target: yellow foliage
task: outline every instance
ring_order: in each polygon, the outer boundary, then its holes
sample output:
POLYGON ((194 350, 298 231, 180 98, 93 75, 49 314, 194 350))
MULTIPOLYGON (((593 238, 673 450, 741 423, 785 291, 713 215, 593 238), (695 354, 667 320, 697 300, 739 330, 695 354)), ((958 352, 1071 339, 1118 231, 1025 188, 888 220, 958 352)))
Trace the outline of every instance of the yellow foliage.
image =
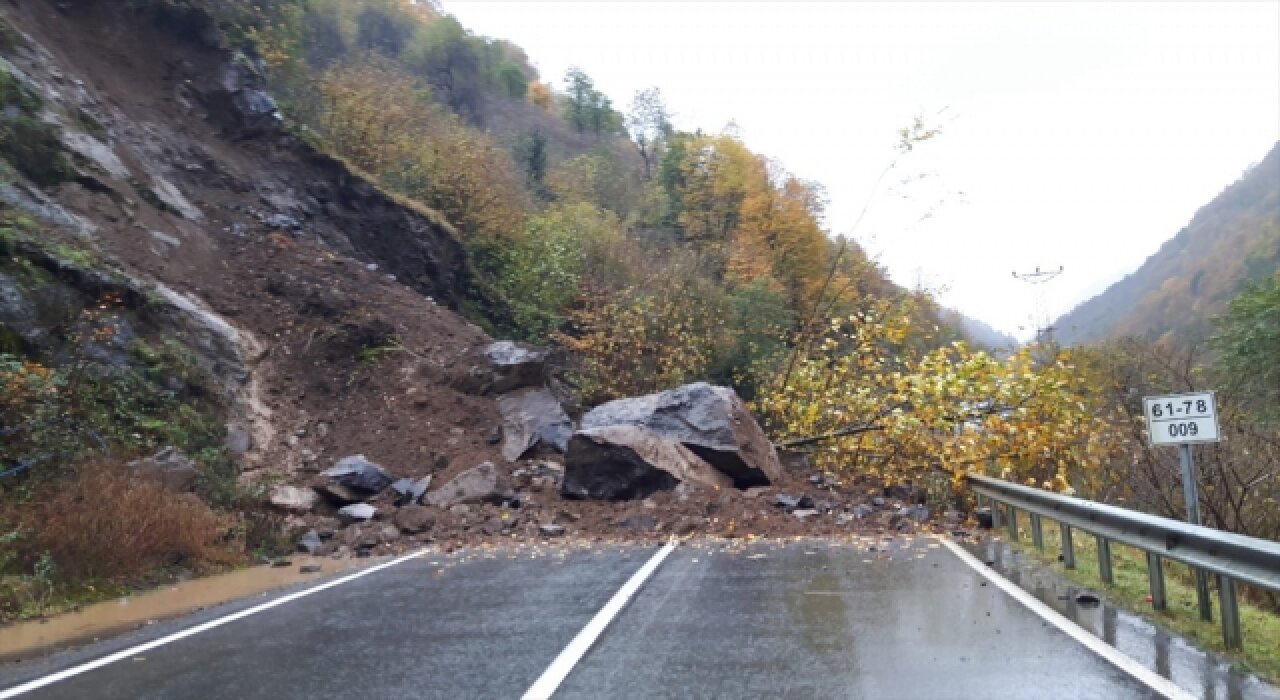
POLYGON ((325 105, 318 122, 319 130, 339 154, 392 189, 419 200, 442 213, 467 238, 496 241, 518 237, 531 204, 510 154, 484 133, 465 126, 456 115, 430 101, 426 87, 392 63, 372 58, 360 62, 335 66, 324 74, 319 86, 325 105))
POLYGON ((781 442, 819 436, 816 460, 821 468, 873 474, 890 483, 914 480, 927 473, 946 472, 958 482, 968 470, 997 469, 1008 478, 1069 490, 1072 479, 1096 472, 1113 449, 1112 427, 1091 409, 1085 388, 1067 353, 1054 350, 1043 358, 1044 349, 1025 348, 1002 360, 958 342, 919 351, 907 342, 915 332, 910 306, 880 301, 871 310, 832 320, 825 336, 793 370, 787 383, 764 393, 754 404, 781 442))

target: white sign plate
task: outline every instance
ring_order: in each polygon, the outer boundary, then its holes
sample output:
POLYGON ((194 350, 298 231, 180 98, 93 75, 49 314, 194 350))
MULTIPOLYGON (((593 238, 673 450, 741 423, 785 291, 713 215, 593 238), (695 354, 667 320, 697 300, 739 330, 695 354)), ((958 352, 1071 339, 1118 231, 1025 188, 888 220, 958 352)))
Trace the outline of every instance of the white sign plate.
POLYGON ((1216 442, 1220 441, 1218 421, 1213 391, 1182 394, 1144 397, 1143 401, 1149 436, 1152 446, 1216 442))

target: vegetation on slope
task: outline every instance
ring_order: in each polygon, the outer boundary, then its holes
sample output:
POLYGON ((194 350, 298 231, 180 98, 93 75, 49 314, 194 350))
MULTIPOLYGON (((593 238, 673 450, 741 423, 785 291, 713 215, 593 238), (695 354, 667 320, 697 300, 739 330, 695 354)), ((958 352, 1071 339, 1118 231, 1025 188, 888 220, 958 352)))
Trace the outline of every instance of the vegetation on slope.
POLYGON ((1198 343, 1212 331, 1209 319, 1216 314, 1251 281, 1266 280, 1280 268, 1280 152, 1279 143, 1262 160, 1197 212, 1189 224, 1161 247, 1140 268, 1099 295, 1077 306, 1054 323, 1057 338, 1065 344, 1078 344, 1130 336, 1198 343))

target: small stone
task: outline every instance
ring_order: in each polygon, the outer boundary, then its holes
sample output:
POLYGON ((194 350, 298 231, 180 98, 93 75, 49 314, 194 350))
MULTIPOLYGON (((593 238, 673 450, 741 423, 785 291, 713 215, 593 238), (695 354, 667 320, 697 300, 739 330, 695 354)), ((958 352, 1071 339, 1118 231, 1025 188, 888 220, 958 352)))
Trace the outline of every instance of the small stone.
POLYGON ((539 525, 539 531, 543 536, 550 537, 556 537, 563 536, 566 532, 566 528, 562 525, 552 523, 539 525))
POLYGON ((816 509, 809 508, 807 509, 795 509, 790 513, 797 518, 802 520, 820 514, 816 509))
POLYGON ((623 529, 637 531, 650 531, 656 529, 658 522, 656 516, 646 514, 628 516, 618 523, 618 526, 623 529))
POLYGON ((272 505, 286 510, 301 513, 311 512, 319 499, 319 494, 311 488, 304 488, 286 485, 281 485, 274 488, 269 499, 272 505))
POLYGON ((338 461, 334 466, 323 473, 335 482, 347 487, 371 494, 377 494, 390 486, 394 479, 384 468, 370 461, 362 455, 358 454, 346 457, 338 461))
POLYGON ((300 573, 305 574, 319 573, 322 571, 322 567, 317 564, 304 564, 299 569, 300 573))
POLYGON ((315 529, 311 529, 298 540, 297 545, 298 551, 303 551, 313 555, 322 547, 323 543, 321 536, 315 529))
POLYGON ((365 503, 357 503, 342 507, 339 511, 339 515, 347 522, 361 522, 371 520, 376 514, 376 507, 365 503))
POLYGON ((773 504, 777 507, 783 508, 788 510, 792 510, 799 507, 799 499, 788 494, 784 493, 778 493, 775 497, 773 504))
POLYGON ((286 558, 281 558, 272 560, 271 565, 274 568, 280 568, 292 566, 292 561, 286 558))
POLYGON ((416 505, 409 505, 399 509, 393 518, 393 523, 402 531, 408 534, 417 534, 431 529, 435 524, 435 519, 432 510, 424 506, 416 505))
POLYGON ((882 497, 876 497, 872 499, 872 504, 876 507, 883 507, 887 501, 882 497))
POLYGON ((410 491, 409 498, 409 504, 417 504, 421 502, 423 496, 428 490, 432 480, 432 475, 428 475, 415 481, 410 491))

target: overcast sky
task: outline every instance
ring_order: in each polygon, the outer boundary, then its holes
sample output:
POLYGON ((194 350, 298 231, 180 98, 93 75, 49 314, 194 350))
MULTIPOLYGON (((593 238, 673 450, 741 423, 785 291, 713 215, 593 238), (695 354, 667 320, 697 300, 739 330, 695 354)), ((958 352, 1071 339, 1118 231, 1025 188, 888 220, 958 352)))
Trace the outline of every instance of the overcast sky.
POLYGON ((442 0, 443 7, 478 34, 509 39, 525 49, 546 80, 560 89, 566 68, 580 65, 621 108, 639 88, 659 86, 681 129, 720 132, 731 119, 748 146, 827 188, 831 202, 827 223, 832 233, 850 233, 903 284, 937 289, 942 302, 1023 338, 1036 318, 1059 315, 1135 269, 1207 202, 1280 140, 1280 2, 1069 3, 533 2, 442 0), (901 162, 877 188, 876 179, 894 158, 895 132, 918 114, 937 117, 945 133, 901 162), (1015 280, 1011 273, 1065 267, 1063 275, 1038 288, 1015 280), (854 231, 854 223, 869 200, 868 215, 854 231))

